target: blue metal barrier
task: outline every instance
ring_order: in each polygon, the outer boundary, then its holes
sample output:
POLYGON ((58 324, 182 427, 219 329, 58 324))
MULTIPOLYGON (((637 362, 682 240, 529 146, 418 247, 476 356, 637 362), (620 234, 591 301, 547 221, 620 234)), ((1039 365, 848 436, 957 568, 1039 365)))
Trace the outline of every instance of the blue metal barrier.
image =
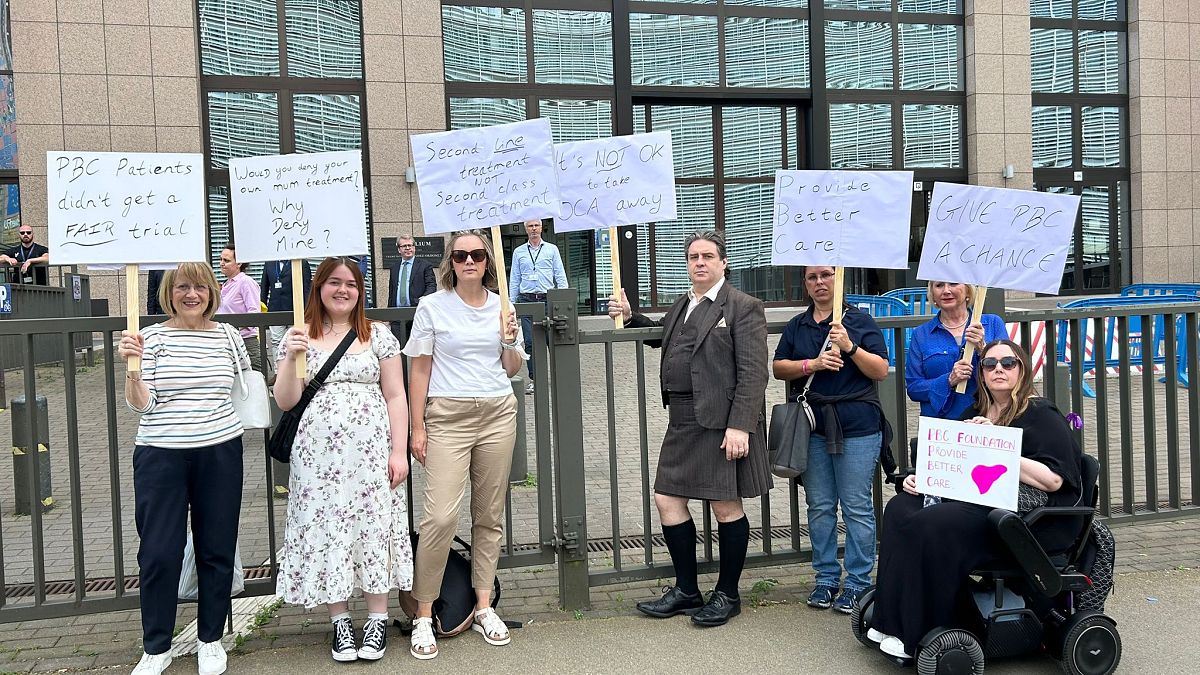
MULTIPOLYGON (((1148 314, 1154 316, 1152 326, 1153 340, 1148 349, 1143 340, 1144 333, 1141 316, 1132 316, 1128 318, 1129 363, 1152 369, 1157 364, 1166 364, 1165 336, 1166 314, 1148 314)), ((1190 304, 1200 302, 1200 296, 1179 292, 1099 298, 1087 298, 1057 304, 1059 308, 1066 309, 1190 304)), ((1119 367, 1118 340, 1115 317, 1107 317, 1105 329, 1105 353, 1107 357, 1104 364, 1097 364, 1094 356, 1085 356, 1080 372, 1085 373, 1098 367, 1119 367)), ((1176 364, 1179 380, 1184 387, 1188 386, 1186 367, 1186 337, 1181 316, 1175 318, 1176 338, 1176 364)), ((1056 342, 1058 362, 1066 363, 1068 331, 1065 320, 1059 320, 1056 342)), ((1086 321, 1082 327, 1083 354, 1087 354, 1088 329, 1086 321)), ((1089 398, 1095 398, 1095 392, 1089 384, 1081 382, 1082 393, 1089 398)))
POLYGON ((1131 297, 1187 295, 1200 296, 1200 284, 1194 283, 1141 283, 1127 286, 1121 289, 1120 296, 1125 297, 1131 297))
MULTIPOLYGON (((912 315, 910 305, 899 299, 885 296, 863 295, 845 295, 845 302, 853 305, 877 318, 883 317, 906 316, 912 315)), ((895 366, 896 353, 893 331, 883 331, 884 340, 888 350, 889 365, 895 366)), ((911 336, 912 328, 905 329, 905 339, 906 345, 911 336)))
POLYGON ((934 313, 934 309, 929 303, 927 287, 907 287, 889 291, 883 294, 883 297, 893 298, 898 299, 907 304, 910 310, 910 315, 930 315, 934 313))

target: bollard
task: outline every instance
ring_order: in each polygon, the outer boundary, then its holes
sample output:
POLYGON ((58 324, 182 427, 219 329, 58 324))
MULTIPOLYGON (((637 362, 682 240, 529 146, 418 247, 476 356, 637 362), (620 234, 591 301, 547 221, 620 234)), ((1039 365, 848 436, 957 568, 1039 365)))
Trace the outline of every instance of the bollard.
POLYGON ((517 404, 517 423, 516 436, 510 472, 510 484, 516 485, 525 483, 528 473, 528 462, 526 438, 525 393, 525 387, 524 380, 520 377, 511 377, 510 381, 517 404))
POLYGON ((15 515, 30 515, 32 511, 32 503, 33 487, 30 480, 29 461, 35 461, 35 468, 39 474, 40 492, 38 496, 43 511, 53 507, 54 501, 52 496, 51 469, 47 444, 49 435, 47 399, 41 395, 35 398, 38 446, 36 454, 30 451, 32 433, 28 426, 28 415, 25 396, 18 396, 11 401, 14 482, 15 492, 15 515))

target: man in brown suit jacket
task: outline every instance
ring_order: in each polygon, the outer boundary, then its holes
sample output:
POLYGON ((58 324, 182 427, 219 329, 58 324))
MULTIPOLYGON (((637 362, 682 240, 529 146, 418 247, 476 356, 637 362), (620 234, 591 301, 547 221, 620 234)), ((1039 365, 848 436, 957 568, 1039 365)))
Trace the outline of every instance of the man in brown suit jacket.
POLYGON ((662 347, 660 378, 664 406, 669 408, 669 425, 662 444, 654 488, 663 533, 675 569, 676 583, 660 599, 637 604, 637 609, 658 619, 688 613, 696 626, 720 626, 741 611, 738 586, 748 547, 749 527, 741 499, 760 496, 770 489, 772 482, 765 444, 765 430, 762 416, 768 373, 765 312, 761 301, 731 287, 724 281, 728 264, 723 236, 710 230, 690 235, 685 242, 691 291, 676 301, 660 322, 630 311, 627 298, 610 300, 609 316, 624 315, 630 328, 662 326, 663 338, 646 343, 662 347), (688 508, 688 499, 709 499, 719 527, 720 575, 715 589, 705 603, 697 584, 696 528, 688 508))

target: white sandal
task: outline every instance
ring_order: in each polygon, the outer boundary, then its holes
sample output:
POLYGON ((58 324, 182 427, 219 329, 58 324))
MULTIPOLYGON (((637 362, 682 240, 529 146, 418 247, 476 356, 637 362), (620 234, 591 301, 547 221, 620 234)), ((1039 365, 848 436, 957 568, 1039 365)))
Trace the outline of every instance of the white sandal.
POLYGON ((491 607, 487 607, 474 613, 474 620, 471 629, 480 633, 489 645, 502 646, 511 643, 511 638, 508 628, 491 607))
POLYGON ((438 649, 432 626, 432 618, 426 617, 417 617, 413 623, 413 630, 411 636, 410 654, 420 660, 429 660, 435 658, 438 654, 438 649))

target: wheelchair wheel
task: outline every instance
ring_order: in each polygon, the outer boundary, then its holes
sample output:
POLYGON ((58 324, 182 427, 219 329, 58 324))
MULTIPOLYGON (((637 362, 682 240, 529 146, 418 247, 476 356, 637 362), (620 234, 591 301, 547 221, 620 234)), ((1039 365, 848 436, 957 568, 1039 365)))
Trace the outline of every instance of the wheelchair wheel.
POLYGON ((856 602, 850 616, 852 632, 857 640, 866 647, 878 648, 877 644, 870 640, 867 635, 871 622, 874 598, 874 588, 872 587, 862 593, 856 602))
POLYGON ((959 629, 949 629, 937 634, 917 653, 916 666, 918 675, 983 675, 985 664, 983 652, 978 642, 970 632, 959 629))
POLYGON ((1066 675, 1109 675, 1115 671, 1119 663, 1122 651, 1120 637, 1112 620, 1103 615, 1095 614, 1080 620, 1071 627, 1064 638, 1060 666, 1066 675))

